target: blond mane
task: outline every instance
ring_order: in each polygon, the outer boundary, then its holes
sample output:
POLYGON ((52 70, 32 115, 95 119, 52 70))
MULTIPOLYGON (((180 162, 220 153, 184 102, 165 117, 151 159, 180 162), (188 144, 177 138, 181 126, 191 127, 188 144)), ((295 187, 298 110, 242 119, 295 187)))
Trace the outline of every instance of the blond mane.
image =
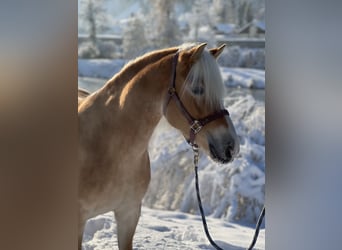
MULTIPOLYGON (((223 83, 219 67, 215 58, 211 54, 208 50, 204 50, 200 58, 192 67, 186 79, 186 85, 183 90, 184 91, 187 87, 192 88, 200 87, 197 85, 202 84, 204 89, 203 96, 195 96, 195 98, 204 100, 205 104, 212 109, 218 109, 222 107, 222 102, 224 90, 223 83)), ((195 44, 182 44, 179 49, 182 50, 188 50, 197 45, 195 44)))

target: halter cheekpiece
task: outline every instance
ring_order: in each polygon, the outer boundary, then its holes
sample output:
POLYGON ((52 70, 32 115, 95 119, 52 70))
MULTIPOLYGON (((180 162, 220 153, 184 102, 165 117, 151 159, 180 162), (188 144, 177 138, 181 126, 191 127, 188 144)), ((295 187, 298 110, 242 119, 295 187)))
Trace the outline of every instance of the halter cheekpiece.
POLYGON ((172 69, 173 74, 172 76, 168 90, 167 99, 166 103, 164 107, 164 115, 165 115, 167 107, 171 99, 173 99, 181 112, 188 122, 190 127, 189 137, 186 141, 192 146, 196 146, 195 141, 196 134, 198 134, 204 126, 213 121, 227 115, 229 116, 229 112, 225 109, 222 109, 201 119, 196 119, 189 113, 184 105, 181 100, 176 90, 175 82, 176 78, 176 68, 178 60, 179 52, 178 52, 173 56, 172 69))

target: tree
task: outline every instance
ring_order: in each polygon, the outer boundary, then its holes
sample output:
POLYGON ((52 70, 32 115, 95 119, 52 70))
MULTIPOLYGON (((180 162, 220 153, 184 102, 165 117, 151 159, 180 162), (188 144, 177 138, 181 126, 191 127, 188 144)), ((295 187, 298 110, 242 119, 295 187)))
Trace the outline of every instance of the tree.
POLYGON ((152 45, 157 48, 174 46, 179 43, 179 31, 177 21, 175 17, 174 9, 175 3, 174 1, 166 0, 150 0, 150 4, 151 6, 149 15, 148 20, 148 28, 147 33, 151 37, 149 37, 153 44, 152 45))
POLYGON ((232 23, 237 25, 241 27, 247 23, 251 22, 254 19, 263 19, 262 16, 264 15, 265 5, 265 0, 213 0, 211 9, 215 17, 215 21, 219 23, 232 23))
POLYGON ((123 38, 123 49, 124 57, 130 59, 138 56, 142 52, 146 49, 147 45, 147 41, 145 37, 145 30, 144 25, 141 19, 137 17, 133 17, 127 25, 124 31, 123 38))
POLYGON ((216 22, 212 11, 209 11, 211 7, 211 0, 196 0, 193 5, 190 16, 189 21, 190 28, 189 39, 196 42, 201 40, 207 42, 211 46, 215 46, 215 39, 214 26, 216 22))
POLYGON ((252 21, 253 19, 252 11, 251 6, 251 5, 250 1, 243 1, 239 7, 238 12, 239 10, 239 26, 243 26, 248 23, 252 21))
POLYGON ((84 23, 86 29, 89 35, 90 43, 91 41, 92 46, 96 47, 97 38, 97 34, 100 32, 105 32, 108 28, 108 19, 109 19, 106 11, 104 7, 106 0, 80 0, 80 12, 81 22, 84 23))
POLYGON ((243 0, 236 2, 237 3, 235 7, 237 14, 238 18, 237 23, 240 27, 250 22, 254 19, 260 19, 261 13, 263 9, 264 12, 265 6, 265 0, 243 0))
POLYGON ((213 0, 212 6, 211 9, 216 22, 219 23, 236 23, 237 17, 236 19, 236 14, 235 10, 236 2, 233 0, 213 0))

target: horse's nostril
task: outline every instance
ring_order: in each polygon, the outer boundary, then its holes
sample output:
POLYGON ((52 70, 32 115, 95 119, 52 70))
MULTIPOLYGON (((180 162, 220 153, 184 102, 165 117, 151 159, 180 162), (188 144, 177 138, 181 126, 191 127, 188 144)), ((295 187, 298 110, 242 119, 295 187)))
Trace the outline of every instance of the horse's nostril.
POLYGON ((234 149, 235 144, 234 143, 233 141, 230 141, 227 146, 227 150, 233 151, 234 149))
POLYGON ((225 151, 225 154, 228 160, 229 158, 229 161, 232 157, 231 150, 228 146, 225 151))
POLYGON ((226 157, 230 158, 232 157, 232 153, 234 150, 234 146, 235 146, 233 141, 229 141, 229 142, 225 150, 225 153, 226 157))

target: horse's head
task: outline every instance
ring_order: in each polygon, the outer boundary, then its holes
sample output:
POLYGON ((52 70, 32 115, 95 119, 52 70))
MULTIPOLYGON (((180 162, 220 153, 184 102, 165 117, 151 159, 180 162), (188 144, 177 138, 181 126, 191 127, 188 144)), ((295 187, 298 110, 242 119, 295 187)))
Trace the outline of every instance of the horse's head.
POLYGON ((216 60, 223 50, 224 46, 207 51, 205 48, 206 44, 199 45, 181 48, 173 60, 174 67, 172 80, 168 91, 169 95, 164 111, 165 116, 170 124, 181 131, 186 138, 192 143, 198 144, 212 159, 221 163, 226 163, 231 161, 239 152, 239 141, 232 122, 227 111, 224 110, 223 101, 224 88, 219 68, 216 60))

